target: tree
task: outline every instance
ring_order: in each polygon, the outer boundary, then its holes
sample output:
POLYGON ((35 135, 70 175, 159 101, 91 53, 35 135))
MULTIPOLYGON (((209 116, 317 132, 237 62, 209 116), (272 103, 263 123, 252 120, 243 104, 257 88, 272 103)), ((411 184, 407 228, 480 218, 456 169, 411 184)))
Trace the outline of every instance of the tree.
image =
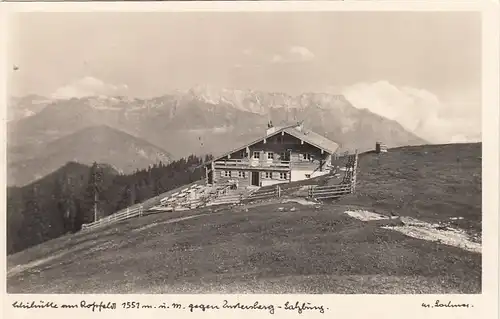
POLYGON ((166 164, 161 162, 146 169, 136 170, 133 174, 123 175, 110 174, 96 163, 89 168, 82 165, 69 165, 62 171, 50 175, 38 182, 19 188, 8 188, 7 208, 8 218, 7 230, 9 253, 18 251, 60 236, 70 231, 75 232, 81 230, 82 224, 94 222, 96 215, 102 216, 112 214, 122 209, 203 177, 204 173, 202 169, 197 167, 205 159, 211 159, 210 155, 199 156, 192 155, 166 164))
POLYGON ((27 217, 25 220, 25 225, 23 225, 26 231, 26 236, 25 240, 29 242, 34 240, 35 241, 43 241, 48 228, 51 226, 49 221, 48 221, 41 210, 38 195, 38 186, 36 184, 29 188, 25 198, 25 205, 23 215, 27 217))
POLYGON ((62 228, 61 230, 63 233, 67 231, 66 226, 68 218, 67 213, 67 204, 68 206, 65 190, 66 185, 65 184, 66 174, 62 174, 64 175, 60 178, 56 178, 54 182, 52 193, 52 200, 54 203, 54 207, 56 212, 55 217, 56 215, 58 220, 57 224, 62 228))
POLYGON ((79 198, 75 198, 74 202, 75 208, 75 217, 73 227, 74 225, 74 231, 76 232, 81 230, 82 226, 85 222, 85 217, 84 204, 83 200, 79 198))
POLYGON ((101 169, 95 161, 90 169, 88 184, 84 192, 82 210, 80 213, 84 215, 82 219, 85 223, 93 222, 98 220, 99 202, 99 197, 103 190, 103 173, 101 169))
POLYGON ((63 192, 62 207, 62 212, 64 223, 64 232, 73 232, 77 230, 76 223, 77 216, 76 201, 75 186, 72 178, 68 176, 64 176, 63 192))
POLYGON ((135 185, 131 185, 127 184, 127 185, 122 186, 122 189, 120 198, 118 203, 117 204, 116 209, 117 211, 135 204, 136 194, 136 190, 135 185))

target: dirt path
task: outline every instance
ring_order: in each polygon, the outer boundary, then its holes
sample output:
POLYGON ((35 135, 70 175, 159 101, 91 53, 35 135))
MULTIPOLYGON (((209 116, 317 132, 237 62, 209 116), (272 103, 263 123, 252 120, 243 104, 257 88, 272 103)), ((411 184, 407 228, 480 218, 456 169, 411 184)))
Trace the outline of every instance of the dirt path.
POLYGON ((280 202, 283 203, 295 203, 306 206, 316 205, 320 205, 319 203, 311 201, 301 198, 291 198, 289 199, 285 199, 280 202))
MULTIPOLYGON (((20 273, 40 266, 71 253, 72 249, 60 252, 51 256, 46 257, 42 258, 23 264, 17 265, 13 267, 7 271, 7 276, 8 278, 20 273)), ((140 228, 134 229, 133 232, 137 232, 154 227, 160 225, 164 224, 168 224, 191 219, 207 215, 214 215, 213 214, 204 213, 206 214, 201 214, 183 217, 171 219, 163 222, 155 223, 144 226, 140 228)), ((91 247, 99 243, 91 242, 73 248, 91 247)))
POLYGON ((389 217, 380 214, 367 211, 363 210, 358 210, 354 211, 349 211, 343 212, 351 217, 352 217, 362 221, 383 220, 389 219, 389 217))
POLYGON ((24 264, 19 264, 13 267, 7 271, 7 279, 17 274, 45 264, 54 260, 62 258, 62 257, 71 253, 78 249, 87 248, 92 249, 92 247, 98 245, 102 244, 102 242, 97 241, 95 242, 86 242, 78 245, 47 257, 37 259, 24 264))
POLYGON ((14 267, 7 271, 7 278, 8 278, 25 271, 36 267, 44 264, 53 260, 61 257, 65 255, 67 252, 62 252, 52 256, 44 258, 39 259, 25 264, 19 265, 14 266, 14 267))

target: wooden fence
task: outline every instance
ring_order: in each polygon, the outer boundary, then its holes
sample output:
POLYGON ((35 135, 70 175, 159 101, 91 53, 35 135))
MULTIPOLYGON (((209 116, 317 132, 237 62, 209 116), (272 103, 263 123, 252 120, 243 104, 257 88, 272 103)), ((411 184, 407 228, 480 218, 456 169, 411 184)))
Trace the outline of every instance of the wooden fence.
POLYGON ((82 225, 82 230, 90 230, 114 223, 136 217, 140 217, 143 215, 144 209, 143 205, 140 205, 133 208, 128 208, 120 212, 107 216, 96 221, 91 223, 82 225))
POLYGON ((353 193, 353 188, 351 184, 338 184, 340 185, 322 186, 312 186, 309 190, 309 197, 317 200, 330 199, 338 198, 345 195, 353 193))
POLYGON ((353 155, 350 155, 347 160, 346 167, 345 175, 341 184, 336 185, 320 186, 311 186, 309 189, 309 197, 313 199, 319 200, 328 199, 333 199, 338 198, 345 195, 350 194, 355 192, 357 180, 358 153, 357 152, 353 155))
POLYGON ((247 201, 256 201, 270 199, 276 197, 281 197, 281 195, 282 191, 280 185, 275 185, 277 186, 271 189, 260 189, 252 193, 244 199, 247 201))
MULTIPOLYGON (((150 209, 156 206, 161 204, 162 199, 171 195, 176 190, 171 190, 156 196, 148 199, 141 203, 136 204, 112 214, 91 223, 82 225, 82 230, 89 230, 93 229, 113 223, 136 217, 140 217, 147 213, 150 209)), ((180 188, 185 189, 190 187, 196 184, 203 182, 203 178, 201 181, 196 181, 188 185, 181 186, 180 188)))

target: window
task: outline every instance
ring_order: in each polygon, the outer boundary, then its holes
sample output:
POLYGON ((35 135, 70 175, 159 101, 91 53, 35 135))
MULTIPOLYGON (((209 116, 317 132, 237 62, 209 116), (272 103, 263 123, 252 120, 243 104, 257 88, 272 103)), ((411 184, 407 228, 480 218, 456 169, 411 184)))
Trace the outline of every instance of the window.
POLYGON ((259 159, 260 157, 260 152, 256 151, 254 151, 253 154, 253 158, 255 159, 259 159))
POLYGON ((269 159, 273 159, 274 155, 272 152, 268 152, 267 154, 267 158, 269 159))
POLYGON ((266 177, 264 178, 271 179, 272 177, 272 172, 265 172, 264 176, 266 177))
POLYGON ((288 177, 286 172, 282 173, 280 173, 280 179, 286 180, 287 178, 288 177))
POLYGON ((311 176, 311 174, 305 174, 305 178, 310 178, 311 176))
POLYGON ((224 176, 227 177, 231 177, 232 173, 231 175, 231 171, 225 171, 225 172, 224 176))
POLYGON ((280 159, 283 160, 289 160, 288 152, 282 152, 280 155, 280 159))
POLYGON ((246 176, 246 172, 244 171, 239 171, 238 173, 238 177, 243 178, 247 177, 246 176))
POLYGON ((303 155, 303 159, 306 160, 311 160, 311 154, 307 153, 304 153, 303 155))

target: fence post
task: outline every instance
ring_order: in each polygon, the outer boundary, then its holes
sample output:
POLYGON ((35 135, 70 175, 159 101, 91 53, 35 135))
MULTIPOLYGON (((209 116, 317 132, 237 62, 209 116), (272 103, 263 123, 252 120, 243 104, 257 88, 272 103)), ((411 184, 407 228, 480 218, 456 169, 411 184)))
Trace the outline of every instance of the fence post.
POLYGON ((357 179, 356 181, 357 175, 358 155, 358 151, 356 148, 354 162, 353 166, 353 170, 351 184, 351 193, 354 193, 355 191, 356 185, 357 179))
POLYGON ((141 217, 143 216, 143 205, 140 206, 139 217, 141 217))

